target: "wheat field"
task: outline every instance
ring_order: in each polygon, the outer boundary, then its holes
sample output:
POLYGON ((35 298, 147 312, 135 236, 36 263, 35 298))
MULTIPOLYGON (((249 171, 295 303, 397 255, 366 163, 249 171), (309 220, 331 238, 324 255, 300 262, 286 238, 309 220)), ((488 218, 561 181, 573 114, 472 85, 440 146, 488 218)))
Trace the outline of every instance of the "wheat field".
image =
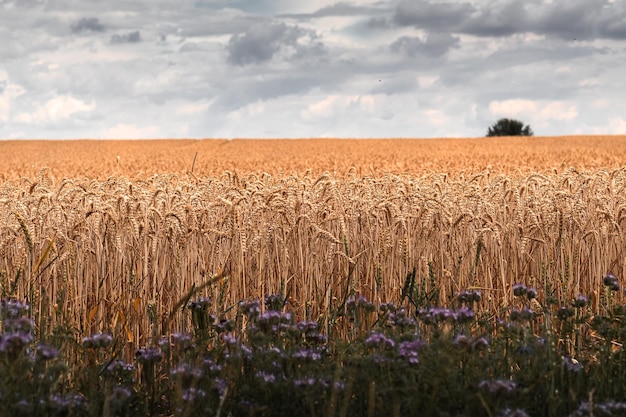
POLYGON ((78 336, 106 330, 123 335, 132 345, 144 345, 165 332, 184 330, 179 310, 187 295, 207 295, 229 307, 241 300, 262 297, 283 290, 297 316, 328 322, 329 312, 352 292, 379 303, 399 299, 406 277, 415 270, 417 288, 424 294, 437 290, 438 303, 448 303, 456 293, 471 287, 483 291, 482 307, 495 311, 513 303, 511 285, 519 282, 536 287, 542 297, 547 293, 566 300, 581 294, 593 295, 594 309, 603 301, 602 275, 611 272, 621 279, 626 261, 623 229, 626 225, 626 137, 600 137, 453 139, 427 140, 123 141, 0 142, 0 277, 2 295, 28 300, 46 314, 37 325, 52 328, 61 321, 72 323, 78 336))

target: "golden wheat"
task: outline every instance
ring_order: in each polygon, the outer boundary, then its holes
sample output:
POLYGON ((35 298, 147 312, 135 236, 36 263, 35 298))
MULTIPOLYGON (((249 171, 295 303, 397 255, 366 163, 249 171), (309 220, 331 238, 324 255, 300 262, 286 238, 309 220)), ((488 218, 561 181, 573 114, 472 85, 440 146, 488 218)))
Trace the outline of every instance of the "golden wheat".
POLYGON ((477 173, 489 171, 492 175, 525 176, 535 172, 544 174, 561 173, 572 167, 580 170, 616 169, 624 165, 626 160, 626 136, 575 136, 571 137, 532 137, 418 140, 406 139, 340 140, 326 139, 294 140, 167 140, 145 141, 0 141, 0 181, 34 178, 41 167, 48 167, 51 178, 93 178, 103 181, 112 176, 145 179, 157 174, 174 173, 191 177, 218 177, 227 171, 240 174, 253 173, 286 176, 294 174, 320 176, 327 171, 334 175, 379 176, 388 173, 420 175, 437 173, 470 176, 477 173))
POLYGON ((329 309, 341 302, 348 292, 355 291, 375 301, 398 300, 406 277, 415 267, 419 287, 427 291, 436 286, 442 303, 468 287, 483 289, 485 307, 496 310, 512 303, 511 285, 518 281, 537 287, 542 295, 548 287, 563 301, 582 294, 602 294, 602 275, 607 272, 622 275, 626 260, 622 227, 626 221, 626 169, 565 170, 556 174, 496 175, 489 171, 456 174, 316 175, 277 175, 227 172, 219 177, 165 174, 131 180, 119 175, 105 179, 69 178, 57 181, 47 169, 30 179, 6 181, 0 185, 0 278, 3 294, 26 299, 48 313, 47 327, 68 319, 79 334, 113 330, 135 344, 144 344, 164 332, 184 330, 179 301, 189 292, 210 282, 200 293, 216 297, 225 290, 225 306, 250 297, 263 297, 284 288, 298 317, 328 320, 329 309))

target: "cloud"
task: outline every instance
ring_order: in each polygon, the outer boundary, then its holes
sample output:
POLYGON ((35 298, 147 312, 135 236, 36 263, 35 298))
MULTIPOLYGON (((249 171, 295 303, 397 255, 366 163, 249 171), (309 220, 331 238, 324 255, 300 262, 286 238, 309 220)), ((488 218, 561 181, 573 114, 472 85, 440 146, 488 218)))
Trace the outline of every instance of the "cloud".
POLYGON ((423 29, 441 29, 448 28, 452 31, 468 18, 468 16, 475 11, 474 5, 466 2, 444 3, 434 3, 422 0, 404 0, 398 4, 393 17, 394 22, 401 26, 417 26, 423 29))
POLYGON ((141 41, 141 36, 139 31, 130 32, 130 33, 119 35, 121 34, 116 34, 112 35, 110 42, 113 44, 130 43, 137 43, 141 41))
POLYGON ((290 18, 307 19, 326 17, 348 16, 352 17, 362 15, 368 15, 380 13, 382 9, 365 6, 358 6, 345 2, 339 2, 321 8, 312 13, 300 13, 279 15, 278 17, 290 18))
POLYGON ((450 49, 459 47, 460 39, 447 33, 435 33, 429 32, 424 40, 420 38, 416 37, 403 36, 395 41, 390 45, 391 50, 395 52, 404 54, 411 57, 422 56, 426 56, 435 58, 446 54, 450 49))
POLYGON ((100 136, 101 138, 118 139, 130 139, 153 138, 159 134, 159 126, 149 125, 151 126, 139 126, 132 124, 119 123, 112 127, 104 130, 100 136))
POLYGON ((493 101, 489 104, 489 108, 493 116, 501 117, 517 117, 524 114, 531 114, 537 111, 537 103, 531 100, 517 99, 509 99, 511 100, 497 101, 493 101))
POLYGON ((331 118, 340 113, 345 113, 346 111, 355 112, 355 111, 370 114, 374 113, 376 102, 374 96, 368 95, 359 96, 337 95, 329 95, 323 99, 308 106, 307 109, 301 112, 301 116, 306 120, 331 118))
POLYGON ((80 33, 88 31, 93 32, 102 32, 105 30, 105 26, 99 22, 99 19, 91 17, 92 18, 82 18, 76 23, 71 26, 72 32, 76 33, 80 33))
POLYGON ((577 40, 606 39, 626 39, 626 5, 622 2, 603 0, 594 1, 584 0, 556 0, 545 2, 537 0, 524 2, 513 0, 496 0, 472 3, 466 2, 435 2, 424 0, 403 0, 396 7, 392 22, 399 26, 412 26, 422 29, 429 29, 476 35, 485 37, 502 36, 509 36, 514 34, 533 33, 571 41, 577 40))
POLYGON ((10 117, 13 101, 18 97, 24 94, 25 90, 21 86, 13 84, 7 84, 0 81, 0 121, 4 122, 8 122, 10 117))
POLYGON ((492 101, 489 105, 490 112, 495 117, 508 117, 515 118, 520 117, 533 120, 542 124, 552 121, 570 121, 575 120, 578 116, 578 111, 576 105, 571 104, 560 101, 541 102, 532 100, 518 99, 510 99, 512 100, 492 101))
POLYGON ((303 29, 297 26, 289 26, 283 23, 272 23, 270 24, 255 24, 245 32, 236 34, 231 37, 227 46, 228 62, 235 65, 242 66, 253 64, 258 64, 269 61, 280 51, 284 49, 293 49, 292 58, 301 58, 312 53, 317 54, 323 53, 324 45, 318 41, 314 31, 303 29), (305 43, 299 42, 304 38, 305 43))
POLYGON ((16 122, 28 124, 33 124, 54 123, 68 119, 73 115, 77 113, 90 112, 96 109, 96 103, 92 100, 89 104, 83 101, 70 96, 62 95, 49 100, 44 104, 36 103, 36 109, 31 113, 22 113, 15 117, 16 122))

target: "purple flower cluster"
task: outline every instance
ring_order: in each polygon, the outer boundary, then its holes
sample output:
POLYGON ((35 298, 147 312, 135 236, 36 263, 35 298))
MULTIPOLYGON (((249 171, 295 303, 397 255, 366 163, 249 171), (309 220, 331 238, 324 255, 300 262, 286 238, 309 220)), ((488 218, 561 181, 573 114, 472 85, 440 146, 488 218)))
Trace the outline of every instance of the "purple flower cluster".
POLYGON ((465 304, 471 305, 473 303, 480 302, 482 298, 482 293, 478 290, 465 290, 457 295, 457 299, 460 303, 465 304))
POLYGON ((563 306, 557 310, 557 311, 556 315, 559 320, 563 321, 567 320, 575 315, 574 309, 563 306))
POLYGON ((358 309, 362 309, 366 311, 371 312, 375 311, 375 307, 372 303, 368 301, 366 297, 360 295, 356 298, 353 296, 351 296, 346 300, 345 305, 347 312, 353 312, 358 309))
POLYGON ((372 331, 365 340, 365 344, 367 347, 383 349, 393 349, 395 346, 395 341, 382 333, 377 331, 372 331))
POLYGON ((427 345, 426 343, 418 339, 403 341, 398 344, 398 354, 400 358, 407 361, 410 365, 415 365, 419 363, 418 354, 420 349, 427 345))
POLYGON ((182 400, 185 402, 191 402, 200 401, 205 399, 207 395, 205 391, 201 389, 191 387, 184 390, 183 391, 182 396, 182 400))
POLYGON ((405 309, 403 308, 398 308, 391 311, 390 309, 387 313, 386 320, 386 324, 397 328, 404 329, 415 326, 416 322, 413 318, 409 317, 405 309))
POLYGON ((109 399, 111 405, 114 409, 118 409, 125 405, 129 401, 133 394, 132 390, 130 388, 123 386, 115 386, 112 390, 109 399))
POLYGON ((37 346, 36 351, 36 358, 39 360, 44 361, 48 361, 57 358, 59 354, 59 351, 51 346, 41 344, 37 346))
POLYGON ((617 417, 626 416, 626 402, 621 402, 611 399, 603 402, 583 402, 576 411, 569 415, 569 417, 592 417, 590 416, 617 417))
POLYGON ((503 409, 497 416, 498 417, 530 417, 524 410, 520 409, 513 409, 507 407, 507 408, 503 409))
POLYGON ((475 314, 473 310, 467 306, 463 306, 456 311, 450 309, 437 307, 419 311, 418 315, 422 321, 426 324, 449 323, 468 323, 474 320, 475 314))
POLYGON ((603 284, 613 291, 618 291, 620 287, 617 279, 613 274, 609 273, 603 277, 603 284))
POLYGON ((262 371, 259 371, 255 373, 255 377, 260 380, 266 384, 270 384, 275 382, 277 377, 273 374, 262 371))
POLYGON ((28 333, 32 331, 34 326, 34 322, 32 319, 24 317, 17 318, 7 318, 3 320, 4 332, 11 332, 28 333))
POLYGON ((245 301, 241 301, 239 304, 239 308, 242 314, 246 316, 251 319, 257 317, 261 313, 260 304, 259 300, 255 300, 245 301))
POLYGON ((282 313, 278 311, 269 310, 258 316, 251 326, 251 330, 257 330, 266 333, 274 334, 287 331, 291 327, 293 320, 292 314, 288 312, 282 313))
POLYGON ((588 303, 588 298, 582 295, 579 295, 573 300, 572 305, 573 307, 577 308, 581 308, 585 307, 588 303))
POLYGON ((525 297, 530 300, 536 298, 537 296, 537 292, 535 288, 524 286, 526 285, 519 283, 517 283, 513 285, 513 292, 514 296, 521 297, 525 297))
POLYGON ((535 313, 531 309, 527 307, 524 307, 520 310, 516 308, 515 308, 511 311, 510 316, 510 320, 516 322, 532 321, 535 317, 535 313))
POLYGON ((21 352, 28 345, 33 342, 34 338, 31 333, 23 333, 19 332, 15 333, 0 334, 0 354, 5 354, 10 357, 13 358, 21 352))
POLYGON ((109 334, 102 333, 98 333, 92 335, 88 337, 84 337, 82 340, 82 344, 85 349, 95 349, 106 348, 110 346, 113 341, 113 337, 109 334))
POLYGON ((138 363, 143 364, 150 364, 155 363, 160 361, 163 357, 162 351, 158 348, 140 348, 135 352, 135 357, 138 363))
POLYGON ((333 383, 331 383, 325 379, 321 378, 310 377, 308 378, 296 379, 293 383, 295 387, 300 388, 309 388, 318 387, 324 389, 332 388, 337 391, 342 391, 345 387, 344 383, 340 381, 336 381, 333 383))
POLYGON ((292 356, 293 358, 312 362, 321 360, 322 356, 321 352, 317 349, 308 348, 304 348, 296 351, 292 356))
POLYGON ((488 340, 484 337, 469 337, 462 334, 458 334, 455 338, 453 343, 458 347, 465 350, 472 351, 482 351, 487 349, 489 345, 488 340))
POLYGON ((581 365, 580 364, 576 359, 569 356, 565 356, 563 359, 563 365, 565 368, 567 370, 574 373, 578 373, 581 369, 581 365))
POLYGON ((77 415, 82 414, 78 412, 86 412, 88 404, 87 399, 83 395, 77 394, 73 394, 62 396, 57 394, 53 394, 49 400, 49 406, 56 411, 58 415, 66 415, 71 412, 71 415, 77 415))
POLYGON ((106 367, 104 371, 105 375, 109 376, 114 379, 120 381, 131 380, 136 368, 133 364, 127 363, 121 360, 114 360, 106 367))
POLYGON ((189 302, 188 307, 191 310, 206 310, 211 304, 211 299, 208 297, 201 297, 196 300, 189 302))
POLYGON ((285 301, 280 295, 277 294, 267 295, 264 301, 265 306, 267 310, 274 311, 281 311, 284 305, 285 301))
POLYGON ((19 301, 8 299, 4 299, 0 301, 0 319, 14 319, 22 317, 26 315, 30 309, 30 305, 27 303, 23 303, 19 301))
POLYGON ((500 379, 493 380, 483 380, 478 383, 478 388, 485 392, 494 398, 509 397, 516 391, 517 385, 514 381, 510 380, 500 379))
POLYGON ((203 377, 204 373, 202 369, 192 366, 186 363, 182 363, 173 368, 170 372, 170 374, 173 379, 177 379, 182 382, 183 385, 189 385, 203 377))

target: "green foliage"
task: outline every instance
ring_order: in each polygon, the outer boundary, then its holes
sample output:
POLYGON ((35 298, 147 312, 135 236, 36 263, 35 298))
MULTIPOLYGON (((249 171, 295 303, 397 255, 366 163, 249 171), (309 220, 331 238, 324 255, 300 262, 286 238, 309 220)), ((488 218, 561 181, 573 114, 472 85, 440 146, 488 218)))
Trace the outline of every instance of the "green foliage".
MULTIPOLYGON (((0 416, 162 416, 183 417, 206 416, 370 416, 383 415, 460 416, 626 416, 626 353, 622 347, 626 341, 626 305, 609 302, 595 315, 586 297, 548 302, 550 295, 518 283, 511 288, 515 303, 498 311, 480 311, 482 295, 476 288, 463 291, 452 300, 453 308, 436 307, 430 290, 422 288, 413 270, 407 277, 399 302, 376 305, 359 295, 349 295, 338 308, 335 326, 346 325, 348 333, 330 340, 319 322, 297 320, 285 307, 285 295, 269 295, 263 303, 258 300, 243 301, 231 310, 204 297, 185 301, 183 311, 192 327, 191 331, 165 335, 147 347, 129 346, 122 335, 96 333, 71 345, 56 337, 36 338, 36 312, 28 304, 9 299, 0 300, 0 416)), ((616 277, 608 274, 603 280, 610 297, 620 289, 616 277)))
POLYGON ((502 136, 533 136, 533 132, 529 125, 524 126, 523 122, 513 119, 503 118, 498 120, 495 124, 488 128, 487 137, 502 136))

